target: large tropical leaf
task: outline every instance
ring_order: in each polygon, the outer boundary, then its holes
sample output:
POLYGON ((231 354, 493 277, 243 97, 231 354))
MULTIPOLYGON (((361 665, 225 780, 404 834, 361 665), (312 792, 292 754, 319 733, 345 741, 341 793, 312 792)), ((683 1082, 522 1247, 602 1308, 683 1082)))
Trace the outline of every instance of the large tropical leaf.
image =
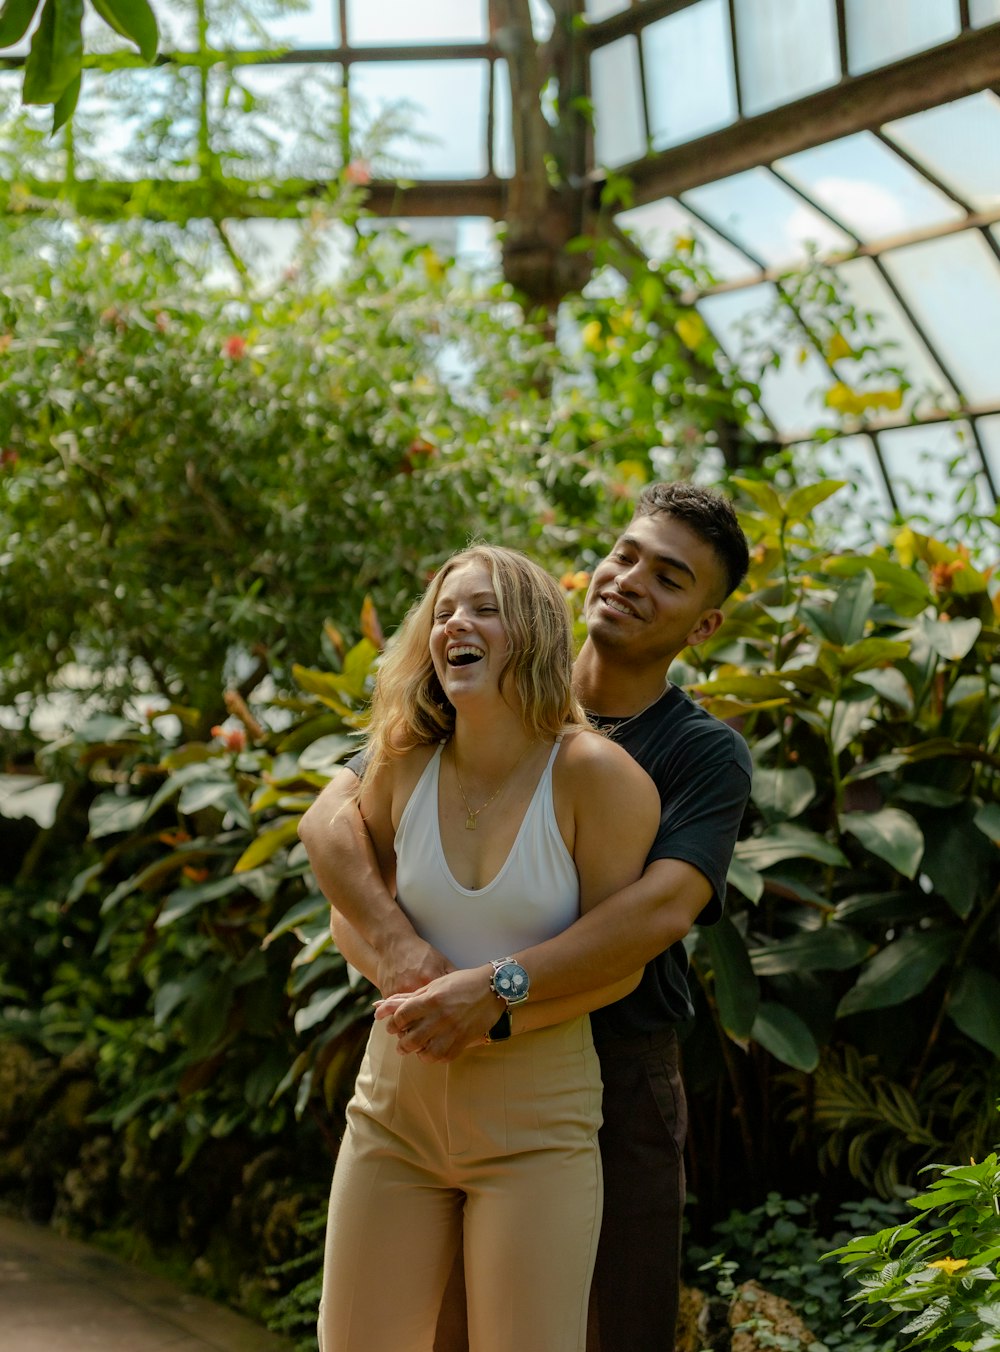
POLYGON ((720 1020, 724 1029, 735 1041, 746 1042, 750 1037, 760 998, 758 982, 752 968, 744 939, 728 917, 724 917, 716 924, 699 930, 699 945, 703 945, 708 953, 714 978, 714 993, 720 1020))
POLYGON ((815 1070, 819 1062, 819 1050, 812 1032, 798 1014, 785 1006, 764 1000, 759 1007, 752 1028, 752 1037, 778 1060, 796 1069, 809 1073, 815 1070))
POLYGON ((816 929, 802 932, 785 939, 749 950, 753 971, 760 976, 771 976, 802 971, 847 970, 861 962, 872 950, 872 944, 859 933, 845 925, 833 922, 816 929))
POLYGON ((758 767, 754 769, 751 791, 751 798, 761 810, 773 815, 787 819, 797 817, 812 800, 816 792, 815 782, 810 772, 802 766, 788 769, 770 769, 758 767))
POLYGON ((760 835, 738 842, 735 851, 737 857, 745 864, 757 870, 762 870, 783 860, 805 858, 832 865, 846 865, 848 861, 840 849, 817 833, 795 824, 786 822, 769 827, 760 835))
POLYGON ((933 930, 903 935, 893 940, 864 966, 856 983, 841 1000, 837 1010, 838 1017, 895 1006, 922 992, 954 951, 959 941, 958 935, 950 931, 933 930))
POLYGON ((914 817, 900 809, 888 807, 875 812, 856 812, 840 814, 840 828, 855 836, 869 852, 884 860, 906 877, 914 879, 924 851, 924 835, 914 817))
POLYGON ((948 1005, 948 1014, 962 1032, 987 1049, 996 1057, 1000 1057, 1000 979, 979 967, 968 967, 960 974, 948 1005))

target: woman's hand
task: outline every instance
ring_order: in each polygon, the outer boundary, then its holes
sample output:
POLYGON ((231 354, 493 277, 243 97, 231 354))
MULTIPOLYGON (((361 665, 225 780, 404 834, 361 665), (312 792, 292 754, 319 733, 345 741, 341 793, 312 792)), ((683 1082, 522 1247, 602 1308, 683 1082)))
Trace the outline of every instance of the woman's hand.
POLYGON ((487 964, 478 968, 458 970, 439 977, 412 993, 392 995, 376 1003, 376 1019, 386 1022, 388 1031, 397 1037, 397 1050, 403 1054, 415 1052, 425 1061, 444 1062, 452 1060, 470 1047, 481 1044, 502 1011, 502 1003, 490 988, 491 966, 487 964))

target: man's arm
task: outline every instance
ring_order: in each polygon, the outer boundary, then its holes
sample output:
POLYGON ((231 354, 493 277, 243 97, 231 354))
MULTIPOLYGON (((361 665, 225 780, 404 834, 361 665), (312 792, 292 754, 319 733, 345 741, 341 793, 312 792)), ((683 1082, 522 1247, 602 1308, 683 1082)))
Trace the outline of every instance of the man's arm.
MULTIPOLYGON (((413 991, 452 969, 450 964, 437 950, 418 937, 398 904, 385 878, 357 801, 357 777, 346 768, 337 773, 300 820, 298 831, 320 890, 365 949, 353 951, 365 960, 359 964, 344 948, 345 956, 384 992, 413 991), (376 959, 372 976, 372 954, 376 959)), ((330 923, 337 945, 347 932, 330 923)), ((354 948, 350 936, 345 941, 354 948)))
MULTIPOLYGON (((557 1003, 584 997, 581 1007, 565 1003, 563 1019, 603 1006, 628 993, 645 964, 686 935, 712 894, 711 884, 697 869, 681 860, 665 859, 651 862, 640 879, 600 903, 559 935, 515 955, 531 975, 531 996, 524 1009, 536 1004, 556 1009, 557 1003), (603 996, 605 988, 626 981, 619 994, 603 996), (587 1005, 587 991, 599 997, 587 1005)), ((434 1059, 448 1060, 481 1041, 498 1016, 498 1001, 489 988, 490 968, 476 968, 441 977, 409 998, 397 1017, 394 1006, 389 1029, 398 1033, 400 1051, 416 1051, 430 1046, 434 1059)), ((539 1021, 521 1022, 521 1031, 550 1022, 546 1013, 538 1014, 539 1021)))

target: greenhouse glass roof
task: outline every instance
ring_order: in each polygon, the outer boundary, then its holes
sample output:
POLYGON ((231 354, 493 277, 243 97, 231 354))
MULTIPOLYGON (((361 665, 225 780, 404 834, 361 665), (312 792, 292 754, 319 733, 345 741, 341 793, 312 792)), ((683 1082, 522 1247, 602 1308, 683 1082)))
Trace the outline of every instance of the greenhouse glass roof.
MULTIPOLYGON (((868 314, 910 383, 899 406, 858 415, 856 429, 822 399, 845 379, 834 354, 808 332, 774 335, 788 357, 763 377, 757 414, 762 438, 793 445, 812 439, 818 426, 837 434, 826 449, 872 509, 952 519, 959 506, 991 513, 1000 488, 1000 0, 560 0, 315 0, 265 11, 231 3, 209 5, 200 29, 196 4, 157 3, 163 36, 158 68, 117 70, 106 53, 85 82, 74 171, 79 179, 120 180, 122 193, 159 173, 149 113, 172 87, 207 71, 221 109, 237 85, 257 99, 241 113, 242 145, 228 172, 253 178, 253 135, 284 148, 287 177, 322 180, 362 156, 388 126, 390 151, 373 157, 369 205, 378 214, 418 220, 479 260, 496 256, 491 222, 505 220, 511 183, 521 169, 512 78, 533 34, 551 77, 544 89, 554 108, 568 48, 583 55, 581 77, 592 116, 579 183, 595 201, 609 179, 630 184, 616 220, 653 262, 694 237, 710 278, 691 298, 723 347, 735 354, 743 326, 784 293, 787 270, 817 258, 834 269, 850 302, 868 314), (336 144, 303 138, 314 109, 347 93, 353 112, 336 144), (132 82, 132 112, 115 123, 99 115, 121 92, 123 79, 132 82), (123 131, 144 126, 147 157, 140 166, 123 131), (297 126, 282 125, 267 108, 295 109, 297 126), (326 81, 305 97, 309 79, 326 81)), ((24 45, 0 58, 0 90, 16 91, 24 45)), ((236 214, 274 216, 280 193, 272 187, 269 201, 246 202, 236 214)), ((91 35, 107 54, 127 46, 104 33, 91 35)), ((178 183, 195 173, 195 156, 171 172, 178 183)), ((195 140, 198 130, 179 121, 170 135, 195 140)))

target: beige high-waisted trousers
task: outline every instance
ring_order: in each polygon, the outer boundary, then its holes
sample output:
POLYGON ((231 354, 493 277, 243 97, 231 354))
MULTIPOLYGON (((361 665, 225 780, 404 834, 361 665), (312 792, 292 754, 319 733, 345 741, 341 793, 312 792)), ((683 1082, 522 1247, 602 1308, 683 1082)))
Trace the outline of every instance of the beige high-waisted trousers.
POLYGON ((467 1276, 470 1352, 584 1352, 589 1289, 600 1228, 602 1181, 597 1135, 601 1120, 601 1079, 587 1017, 470 1050, 448 1064, 432 1064, 397 1054, 395 1039, 375 1023, 350 1106, 331 1191, 319 1331, 321 1352, 432 1352, 437 1315, 458 1244, 462 1241, 467 1276))

